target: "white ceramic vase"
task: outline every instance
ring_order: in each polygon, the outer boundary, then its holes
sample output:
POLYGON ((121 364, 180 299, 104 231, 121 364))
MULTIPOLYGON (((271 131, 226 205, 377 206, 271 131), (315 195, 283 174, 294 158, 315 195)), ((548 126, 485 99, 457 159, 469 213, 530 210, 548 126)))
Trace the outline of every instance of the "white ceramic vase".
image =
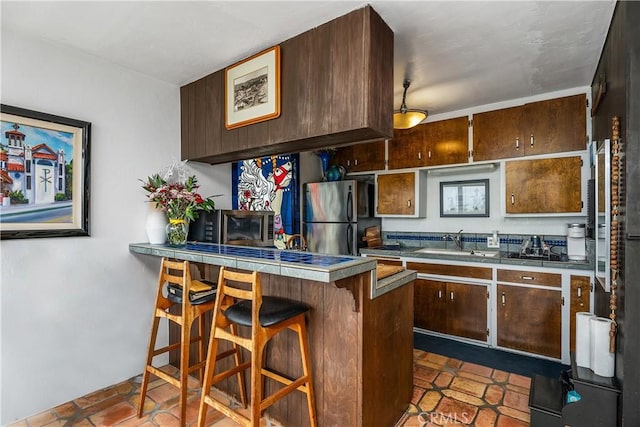
POLYGON ((158 209, 152 204, 150 204, 150 208, 146 218, 146 222, 145 226, 148 239, 150 244, 164 244, 166 241, 166 228, 168 221, 165 213, 158 209))

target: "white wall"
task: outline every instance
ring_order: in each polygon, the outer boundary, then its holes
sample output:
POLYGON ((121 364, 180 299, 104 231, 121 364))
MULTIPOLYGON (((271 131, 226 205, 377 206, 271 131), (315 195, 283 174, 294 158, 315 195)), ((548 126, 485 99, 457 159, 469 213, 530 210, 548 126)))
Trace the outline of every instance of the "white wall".
MULTIPOLYGON (((382 231, 442 232, 457 232, 462 229, 466 233, 490 233, 494 230, 498 230, 500 234, 530 234, 553 235, 566 235, 568 223, 587 223, 587 216, 582 214, 569 216, 556 215, 534 216, 504 216, 504 199, 504 161, 499 161, 495 170, 486 172, 468 172, 446 175, 437 175, 427 174, 426 186, 421 194, 422 202, 426 203, 426 218, 383 218, 382 225, 382 231), (489 217, 455 218, 440 218, 440 182, 475 180, 489 179, 489 217)), ((590 172, 587 153, 581 153, 584 159, 583 176, 588 177, 590 172)), ((583 199, 586 205, 586 177, 583 184, 583 199)))
MULTIPOLYGON (((147 208, 145 193, 138 180, 160 170, 180 155, 179 88, 67 48, 25 39, 2 30, 1 103, 92 122, 91 152, 90 237, 32 239, 1 241, 1 305, 0 424, 6 424, 139 374, 143 367, 149 331, 159 259, 129 254, 128 243, 146 241, 144 227, 147 208)), ((216 167, 200 164, 189 164, 198 175, 203 195, 226 193, 215 201, 221 209, 230 207, 230 177, 228 165, 216 167)))

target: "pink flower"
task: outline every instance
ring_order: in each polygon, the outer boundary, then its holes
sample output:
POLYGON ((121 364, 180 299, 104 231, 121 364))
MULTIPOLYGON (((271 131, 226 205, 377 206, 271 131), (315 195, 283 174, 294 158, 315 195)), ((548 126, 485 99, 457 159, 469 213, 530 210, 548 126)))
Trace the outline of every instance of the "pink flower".
POLYGON ((194 220, 198 217, 199 211, 211 212, 215 207, 215 202, 210 198, 204 198, 196 191, 199 187, 195 176, 189 177, 185 183, 174 183, 168 184, 158 173, 148 178, 142 188, 149 192, 147 196, 151 202, 155 202, 157 207, 164 211, 170 219, 183 219, 194 220))

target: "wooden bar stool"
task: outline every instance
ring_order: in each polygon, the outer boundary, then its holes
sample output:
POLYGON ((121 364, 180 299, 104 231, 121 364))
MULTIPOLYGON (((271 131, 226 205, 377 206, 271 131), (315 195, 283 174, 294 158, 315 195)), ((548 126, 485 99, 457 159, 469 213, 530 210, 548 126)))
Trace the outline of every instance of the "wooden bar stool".
MULTIPOLYGON (((186 414, 187 382, 188 375, 196 370, 200 371, 199 376, 202 383, 205 364, 206 348, 207 343, 202 335, 206 325, 204 315, 207 311, 212 311, 215 305, 216 287, 213 283, 191 279, 190 266, 189 261, 173 261, 163 257, 161 264, 154 313, 146 363, 142 381, 138 411, 138 419, 142 416, 150 375, 152 374, 173 385, 180 389, 180 425, 184 427, 186 414), (181 339, 179 343, 175 343, 155 350, 158 327, 161 317, 180 325, 181 339), (175 349, 180 349, 179 377, 175 378, 152 364, 154 357, 175 349), (190 366, 190 344, 198 342, 198 361, 190 366), (198 319, 198 328, 196 336, 191 336, 192 323, 198 319), (180 313, 170 309, 175 306, 180 306, 180 313)), ((235 346, 226 352, 217 355, 218 359, 234 355, 236 367, 241 363, 240 347, 235 346)), ((246 404, 245 390, 241 390, 242 404, 246 404)), ((239 373, 238 380, 245 381, 239 373)))
MULTIPOLYGON (((310 358, 305 319, 305 314, 310 308, 305 304, 281 298, 267 296, 263 297, 258 272, 242 273, 230 271, 224 268, 220 269, 217 295, 200 405, 198 426, 204 427, 208 406, 212 407, 244 426, 258 427, 264 410, 294 390, 299 390, 306 394, 309 417, 311 426, 317 426, 311 373, 310 358), (291 380, 263 367, 266 345, 273 336, 287 328, 297 332, 302 360, 302 375, 295 380, 291 380), (251 367, 250 397, 251 403, 249 418, 209 394, 213 384, 251 367), (222 372, 215 374, 217 348, 221 339, 241 346, 251 352, 251 361, 244 363, 222 372), (265 376, 284 385, 269 396, 263 396, 263 382, 265 376), (238 336, 236 332, 226 330, 233 325, 240 325, 252 328, 250 338, 238 336)), ((240 390, 244 389, 244 384, 239 384, 240 390)))
POLYGON ((307 246, 306 239, 300 234, 292 234, 288 239, 286 243, 286 249, 293 249, 297 250, 306 251, 307 250, 307 246))

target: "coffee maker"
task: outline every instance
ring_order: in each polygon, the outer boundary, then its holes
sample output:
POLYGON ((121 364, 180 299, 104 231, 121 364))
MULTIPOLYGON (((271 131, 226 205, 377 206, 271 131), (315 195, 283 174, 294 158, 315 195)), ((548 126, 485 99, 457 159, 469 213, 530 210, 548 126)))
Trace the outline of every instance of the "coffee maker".
POLYGON ((575 223, 571 223, 567 225, 567 255, 569 260, 580 260, 578 261, 586 260, 585 238, 586 230, 585 224, 575 223))

